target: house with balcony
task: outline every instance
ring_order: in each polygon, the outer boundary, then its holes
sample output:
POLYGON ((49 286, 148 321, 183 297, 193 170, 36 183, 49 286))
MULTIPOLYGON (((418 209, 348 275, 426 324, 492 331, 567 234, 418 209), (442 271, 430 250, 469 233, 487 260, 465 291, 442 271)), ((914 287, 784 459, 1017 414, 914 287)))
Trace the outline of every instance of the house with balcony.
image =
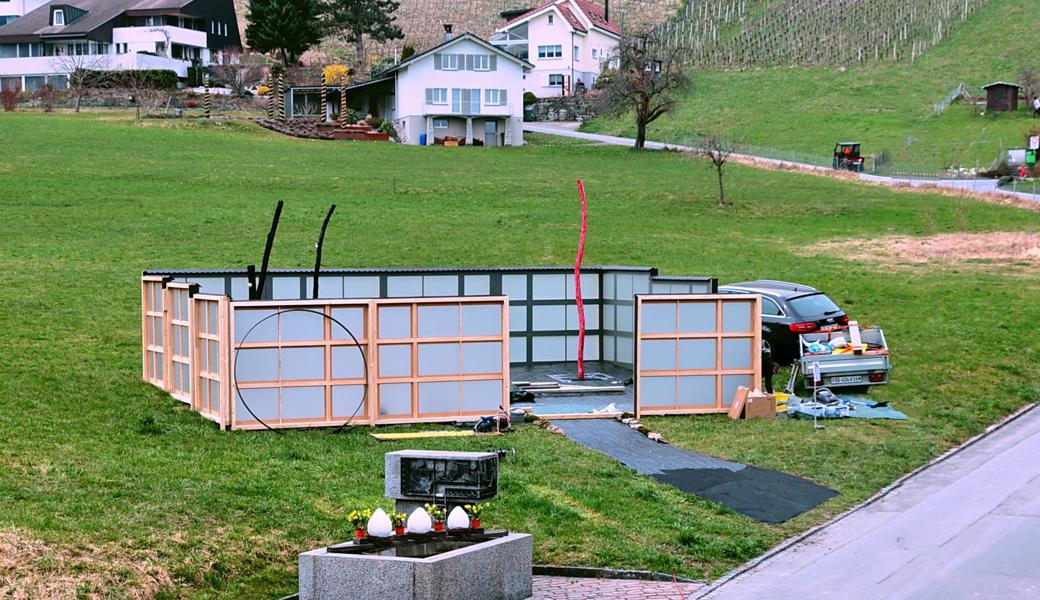
POLYGON ((232 0, 57 0, 41 3, 36 0, 13 0, 36 7, 0 27, 0 85, 7 89, 16 87, 31 92, 48 83, 59 88, 66 87, 68 73, 77 68, 99 70, 153 69, 173 70, 182 80, 191 65, 205 66, 220 60, 223 50, 242 46, 232 0))
POLYGON ((621 37, 621 30, 609 17, 609 3, 602 7, 587 0, 554 0, 514 17, 498 28, 489 43, 533 64, 533 68, 526 78, 525 89, 540 98, 571 95, 584 89, 591 89, 604 68, 610 66, 621 37))
POLYGON ((20 17, 46 3, 48 0, 0 0, 0 27, 20 17))
MULTIPOLYGON (((500 146, 523 145, 523 76, 532 69, 530 63, 470 33, 453 37, 448 33, 443 43, 423 53, 414 55, 384 71, 369 81, 347 87, 348 104, 361 114, 390 120, 394 123, 402 142, 414 145, 432 145, 451 138, 469 145, 500 146)), ((319 116, 319 87, 294 87, 286 99, 286 115, 292 117, 319 116)), ((325 119, 334 118, 339 105, 338 89, 331 88, 325 119)))

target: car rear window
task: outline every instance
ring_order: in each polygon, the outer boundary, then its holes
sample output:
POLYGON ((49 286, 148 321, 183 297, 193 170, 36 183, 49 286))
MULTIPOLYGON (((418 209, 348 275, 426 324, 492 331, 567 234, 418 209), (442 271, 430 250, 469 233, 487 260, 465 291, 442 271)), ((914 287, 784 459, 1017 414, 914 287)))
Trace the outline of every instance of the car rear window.
POLYGON ((787 303, 799 315, 807 317, 834 314, 842 310, 828 297, 822 293, 818 293, 789 299, 787 303))

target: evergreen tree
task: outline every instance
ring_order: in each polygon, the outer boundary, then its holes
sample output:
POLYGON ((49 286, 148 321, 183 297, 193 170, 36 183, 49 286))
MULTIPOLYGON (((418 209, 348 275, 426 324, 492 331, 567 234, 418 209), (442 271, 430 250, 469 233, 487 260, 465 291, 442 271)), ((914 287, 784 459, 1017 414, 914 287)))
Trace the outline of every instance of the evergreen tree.
POLYGON ((357 56, 357 72, 364 73, 367 62, 365 47, 365 35, 377 43, 404 38, 403 32, 395 23, 395 14, 399 7, 399 2, 395 0, 325 0, 322 10, 325 29, 328 34, 341 36, 345 41, 354 45, 357 56))
POLYGON ((318 19, 318 5, 316 0, 250 0, 246 17, 249 24, 246 29, 246 41, 252 49, 264 53, 275 53, 287 67, 297 63, 301 54, 321 40, 321 31, 318 19))

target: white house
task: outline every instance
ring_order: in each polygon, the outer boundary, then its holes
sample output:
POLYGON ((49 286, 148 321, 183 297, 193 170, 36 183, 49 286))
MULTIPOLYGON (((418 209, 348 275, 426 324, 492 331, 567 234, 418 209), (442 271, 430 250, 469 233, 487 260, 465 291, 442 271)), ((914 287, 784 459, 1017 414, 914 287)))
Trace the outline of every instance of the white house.
MULTIPOLYGON (((420 54, 414 55, 385 71, 372 80, 350 86, 347 90, 349 105, 360 112, 393 121, 403 143, 432 145, 438 140, 453 136, 469 145, 475 142, 488 146, 523 145, 523 77, 531 68, 531 64, 469 33, 464 33, 420 54)), ((317 88, 312 87, 294 88, 288 99, 286 111, 291 116, 317 115, 317 88)), ((336 109, 336 102, 330 102, 328 118, 336 109)))
MULTIPOLYGON (((205 66, 216 60, 225 48, 241 47, 233 0, 53 0, 43 3, 36 0, 13 0, 33 9, 0 27, 0 85, 6 88, 16 87, 32 92, 47 83, 64 88, 68 72, 78 68, 109 70, 134 69, 171 69, 181 78, 187 77, 187 69, 194 64, 205 66)), ((1 7, 11 0, 0 0, 1 7)))
POLYGON ((532 63, 533 67, 525 82, 525 89, 540 97, 570 95, 580 88, 591 89, 602 70, 611 60, 621 38, 621 32, 617 25, 609 19, 609 5, 600 6, 586 0, 553 0, 510 20, 496 30, 490 43, 532 63))

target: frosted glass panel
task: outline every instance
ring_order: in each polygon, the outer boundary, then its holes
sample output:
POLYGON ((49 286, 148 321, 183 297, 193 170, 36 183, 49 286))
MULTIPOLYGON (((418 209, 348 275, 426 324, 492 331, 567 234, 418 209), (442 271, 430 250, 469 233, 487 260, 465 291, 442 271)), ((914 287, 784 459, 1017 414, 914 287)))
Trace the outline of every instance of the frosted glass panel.
POLYGON ((387 278, 387 293, 388 297, 418 297, 422 296, 422 277, 416 276, 392 276, 387 278))
POLYGON ((363 358, 363 349, 357 346, 335 346, 332 350, 332 378, 363 378, 365 365, 363 358))
POLYGON ((603 299, 612 299, 616 298, 615 294, 616 282, 616 277, 614 273, 603 274, 603 299))
POLYGON ((285 341, 295 341, 318 340, 324 339, 324 319, 322 315, 310 312, 294 311, 296 312, 285 312, 280 315, 281 338, 285 341))
POLYGON ((225 291, 224 278, 196 278, 191 281, 199 285, 199 293, 218 295, 224 295, 225 291))
POLYGON ((561 305, 559 306, 533 306, 533 317, 532 330, 539 331, 561 331, 566 328, 565 311, 565 307, 561 305))
POLYGON ((384 339, 391 338, 404 338, 411 337, 411 311, 409 307, 379 307, 379 337, 384 339))
POLYGON ((344 298, 379 298, 380 294, 379 277, 344 277, 344 298))
POLYGON ((633 306, 616 306, 616 315, 617 323, 616 330, 624 332, 633 332, 633 316, 634 310, 633 306))
POLYGON ((641 331, 644 333, 672 333, 676 331, 676 303, 651 303, 642 304, 642 316, 641 331))
POLYGON ((650 280, 650 276, 647 274, 637 274, 632 276, 632 294, 646 294, 649 292, 650 280))
POLYGON ((615 330, 616 326, 615 315, 615 305, 605 305, 602 307, 603 313, 603 328, 607 330, 615 330))
POLYGON ((277 312, 273 310, 243 310, 239 309, 234 312, 235 328, 235 341, 242 341, 248 332, 248 342, 269 341, 276 341, 278 333, 278 317, 269 317, 277 312))
POLYGON ((535 274, 533 277, 533 299, 565 299, 565 287, 566 275, 560 274, 535 274))
POLYGON ((411 376, 411 345, 381 345, 379 348, 379 375, 382 377, 390 377, 411 376))
POLYGON ((209 392, 209 408, 210 412, 218 412, 220 409, 220 386, 219 382, 212 380, 208 380, 209 392))
POLYGON ((633 364, 633 353, 634 343, 632 338, 618 337, 616 344, 616 361, 623 364, 633 364))
POLYGON ((535 362, 552 362, 565 360, 565 338, 561 336, 553 336, 551 337, 534 337, 532 341, 532 360, 535 362))
POLYGON ((676 377, 640 377, 639 404, 643 408, 656 407, 671 407, 675 405, 676 401, 676 389, 675 391, 676 377))
POLYGON ((419 413, 456 413, 459 409, 459 382, 424 382, 418 384, 418 401, 419 413))
POLYGON ((278 419, 278 388, 240 388, 241 398, 236 393, 236 421, 254 421, 258 418, 266 421, 278 419))
POLYGON ((523 331, 527 330, 527 306, 510 306, 509 311, 509 323, 511 332, 523 331))
POLYGON ((379 389, 379 415, 411 415, 411 384, 407 383, 393 383, 391 384, 380 384, 379 389))
MULTIPOLYGON (((595 329, 599 329, 599 307, 591 304, 584 304, 584 310, 586 325, 586 331, 595 329)), ((569 331, 577 331, 579 328, 577 305, 570 305, 566 307, 567 317, 566 326, 569 331)))
MULTIPOLYGON (((319 279, 319 298, 326 299, 338 299, 343 297, 343 278, 336 276, 321 276, 319 279)), ((313 277, 305 277, 305 283, 304 298, 311 299, 313 291, 313 277)))
MULTIPOLYGON (((599 276, 594 274, 584 273, 580 276, 581 278, 582 296, 584 300, 597 299, 599 296, 599 276)), ((566 288, 567 298, 572 300, 576 298, 575 284, 573 275, 566 275, 567 284, 566 288)))
POLYGON ((679 377, 679 404, 682 406, 716 406, 716 380, 715 376, 706 376, 683 376, 679 377))
POLYGON ((207 302, 204 304, 207 308, 208 320, 208 327, 207 331, 211 334, 218 335, 218 302, 207 302))
POLYGON ((706 369, 716 370, 716 339, 684 339, 679 341, 679 368, 685 370, 706 369))
POLYGON ((502 403, 503 393, 503 381, 497 380, 493 381, 462 381, 462 411, 484 411, 490 414, 496 411, 502 403))
MULTIPOLYGON (((599 349, 598 336, 586 335, 584 347, 585 345, 584 360, 599 360, 599 349)), ((578 336, 576 334, 567 336, 567 361, 577 360, 577 346, 578 336)))
POLYGON ((722 365, 723 369, 751 369, 751 344, 752 340, 749 338, 722 339, 722 365))
POLYGON ((674 370, 676 367, 676 344, 675 340, 643 340, 641 344, 640 355, 640 369, 645 371, 650 370, 674 370))
POLYGON ((716 304, 713 302, 683 302, 679 304, 679 331, 685 333, 710 333, 716 331, 716 304))
POLYGON ((425 276, 423 279, 423 296, 459 296, 459 278, 456 276, 425 276))
POLYGON ((418 306, 418 331, 420 337, 457 337, 459 330, 459 311, 458 306, 418 306))
MULTIPOLYGON (((275 277, 271 281, 272 297, 279 300, 288 299, 301 299, 301 286, 299 277, 275 277)), ((221 284, 221 293, 223 293, 223 284, 221 284)))
POLYGON ((490 277, 486 275, 468 275, 464 277, 464 291, 466 296, 483 295, 489 295, 490 291, 490 277))
POLYGON ((513 363, 521 363, 527 361, 527 338, 521 337, 510 337, 509 341, 510 357, 510 361, 513 363))
POLYGON ((462 336, 498 336, 502 334, 501 313, 501 307, 497 305, 462 305, 462 336))
POLYGON ((236 372, 232 374, 239 382, 260 381, 274 381, 278 379, 278 349, 243 349, 238 351, 237 358, 236 372))
POLYGON ((330 325, 332 339, 342 340, 347 339, 351 339, 350 335, 343 329, 344 327, 352 333, 356 339, 361 340, 367 336, 364 323, 364 309, 359 307, 355 308, 333 308, 331 312, 332 317, 342 325, 342 327, 334 322, 330 325))
POLYGON ((751 384, 751 375, 722 375, 722 402, 723 406, 728 406, 732 402, 738 386, 744 386, 750 389, 755 388, 751 384))
POLYGON ((301 418, 325 419, 324 387, 283 387, 282 392, 282 419, 301 418))
POLYGON ((527 275, 502 275, 502 294, 509 297, 510 301, 525 300, 528 298, 527 281, 527 275))
POLYGON ((347 386, 332 386, 332 412, 333 418, 340 418, 345 419, 354 416, 354 418, 365 418, 363 403, 364 392, 365 392, 364 386, 358 385, 351 385, 347 386))
POLYGON ((282 348, 281 364, 282 380, 324 379, 324 348, 282 348))
POLYGON ((722 307, 723 329, 724 332, 751 332, 751 308, 752 304, 749 302, 725 302, 722 307))
POLYGON ((502 373, 502 344, 498 342, 480 342, 476 343, 462 343, 462 373, 466 374, 485 373, 502 373))
POLYGON ((423 376, 434 375, 454 375, 459 373, 459 343, 437 343, 435 344, 420 344, 418 348, 419 375, 423 376))
POLYGON ((612 336, 605 336, 603 339, 603 359, 609 361, 615 360, 615 340, 617 339, 612 336))

